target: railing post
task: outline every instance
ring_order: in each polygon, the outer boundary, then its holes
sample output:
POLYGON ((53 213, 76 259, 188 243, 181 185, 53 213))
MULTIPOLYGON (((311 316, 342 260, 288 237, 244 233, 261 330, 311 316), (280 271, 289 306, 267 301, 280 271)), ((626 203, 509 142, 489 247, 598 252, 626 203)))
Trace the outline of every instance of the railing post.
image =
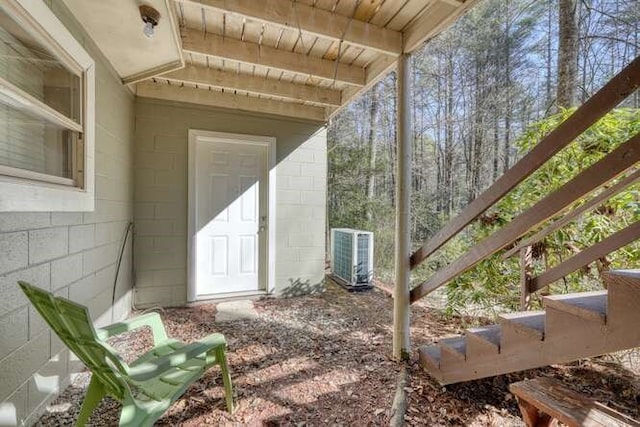
POLYGON ((529 285, 531 281, 533 269, 532 260, 532 246, 528 245, 520 249, 520 284, 521 288, 520 299, 520 310, 523 311, 528 310, 530 306, 530 298, 531 294, 529 289, 529 285))
POLYGON ((411 249, 410 226, 411 174, 412 160, 412 132, 410 96, 411 68, 410 54, 404 53, 398 58, 397 77, 397 97, 398 101, 397 112, 397 173, 396 188, 395 267, 394 310, 393 357, 397 360, 404 360, 409 358, 410 352, 410 259, 411 249))

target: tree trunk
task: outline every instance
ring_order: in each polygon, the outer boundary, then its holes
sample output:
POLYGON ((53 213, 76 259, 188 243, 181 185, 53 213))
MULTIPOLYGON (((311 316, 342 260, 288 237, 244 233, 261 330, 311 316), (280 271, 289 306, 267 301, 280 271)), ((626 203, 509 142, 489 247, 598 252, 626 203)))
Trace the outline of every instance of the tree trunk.
POLYGON ((481 63, 482 59, 476 56, 476 72, 474 102, 475 103, 473 117, 473 135, 470 139, 468 161, 467 167, 469 171, 467 202, 470 203, 478 194, 480 185, 479 183, 482 165, 482 148, 484 136, 484 129, 485 125, 484 120, 485 113, 484 108, 485 88, 486 78, 484 74, 484 68, 481 63))
POLYGON ((443 171, 444 175, 444 211, 447 218, 451 217, 453 201, 453 146, 454 98, 454 68, 452 54, 450 52, 447 59, 446 80, 447 78, 446 98, 445 139, 445 147, 443 171))
POLYGON ((549 108, 553 104, 552 99, 552 32, 552 2, 549 0, 548 5, 547 37, 546 54, 546 65, 547 63, 546 72, 546 103, 545 108, 549 108))
POLYGON ((512 110, 511 89, 512 85, 511 76, 511 27, 510 4, 508 0, 506 2, 506 14, 504 51, 505 69, 505 81, 506 99, 505 124, 503 157, 503 175, 509 169, 510 165, 511 132, 511 118, 512 110))
MULTIPOLYGON (((444 166, 443 153, 444 155, 442 133, 443 121, 442 107, 443 93, 441 75, 436 78, 437 90, 436 98, 437 102, 435 108, 435 135, 436 139, 434 145, 434 155, 436 163, 436 186, 437 194, 436 198, 437 204, 437 212, 441 214, 444 210, 443 196, 442 196, 444 185, 444 166)), ((439 58, 438 61, 438 70, 442 71, 442 66, 439 58)))
POLYGON ((499 167, 499 129, 498 114, 495 107, 494 107, 492 112, 494 117, 494 123, 493 146, 493 153, 492 182, 496 181, 498 177, 499 167))
MULTIPOLYGON (((376 155, 376 145, 375 147, 376 139, 375 137, 376 133, 376 127, 379 105, 379 93, 378 85, 374 85, 371 91, 370 122, 368 140, 368 148, 369 166, 368 171, 367 194, 369 201, 373 200, 375 193, 375 177, 376 155)), ((373 214, 371 204, 369 204, 367 210, 367 218, 370 224, 372 220, 373 214)))
POLYGON ((578 29, 577 6, 577 0, 559 0, 559 38, 558 61, 558 79, 556 103, 558 107, 569 108, 575 105, 576 99, 576 86, 577 72, 578 50, 578 29))

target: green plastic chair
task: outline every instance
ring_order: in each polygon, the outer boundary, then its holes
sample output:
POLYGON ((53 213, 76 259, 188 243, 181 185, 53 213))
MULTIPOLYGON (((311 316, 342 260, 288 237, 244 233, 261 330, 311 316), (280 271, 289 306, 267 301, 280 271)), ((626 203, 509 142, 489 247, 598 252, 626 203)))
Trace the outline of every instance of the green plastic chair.
POLYGON ((208 368, 216 364, 220 365, 225 392, 226 403, 229 413, 233 412, 232 386, 225 353, 226 344, 223 334, 212 334, 194 343, 187 344, 168 337, 158 313, 150 313, 99 329, 94 328, 86 307, 61 297, 55 297, 50 293, 20 280, 19 285, 38 311, 58 336, 92 372, 91 380, 76 423, 77 427, 85 425, 92 412, 105 395, 111 395, 123 404, 119 426, 150 426, 181 396, 190 384, 200 378, 208 368), (148 325, 153 332, 154 348, 128 366, 105 341, 109 337, 137 329, 148 325))

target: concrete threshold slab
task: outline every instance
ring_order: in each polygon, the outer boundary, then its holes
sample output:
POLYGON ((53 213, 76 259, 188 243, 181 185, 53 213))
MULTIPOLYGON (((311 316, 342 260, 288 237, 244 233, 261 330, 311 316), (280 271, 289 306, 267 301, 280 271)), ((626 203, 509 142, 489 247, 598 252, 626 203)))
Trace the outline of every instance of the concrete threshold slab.
POLYGON ((255 319, 259 316, 254 307, 253 301, 249 300, 237 300, 233 301, 222 302, 216 305, 216 309, 215 322, 226 322, 250 319, 255 319))

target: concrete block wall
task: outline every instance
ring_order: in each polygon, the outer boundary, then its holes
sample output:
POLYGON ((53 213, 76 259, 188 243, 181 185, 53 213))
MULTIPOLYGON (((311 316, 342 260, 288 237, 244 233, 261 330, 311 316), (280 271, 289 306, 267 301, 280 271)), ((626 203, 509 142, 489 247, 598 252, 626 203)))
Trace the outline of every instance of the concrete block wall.
POLYGON ((277 141, 277 203, 276 292, 283 295, 291 295, 318 289, 323 283, 326 180, 326 133, 320 124, 186 104, 138 98, 136 104, 135 183, 135 219, 136 229, 135 254, 136 284, 135 301, 138 306, 182 306, 187 299, 188 130, 193 129, 275 137, 277 141))
POLYGON ((70 374, 82 367, 64 348, 26 299, 17 285, 16 280, 24 280, 88 306, 98 327, 123 318, 129 313, 131 304, 131 238, 127 242, 117 282, 116 305, 111 307, 117 259, 127 226, 133 218, 133 169, 134 97, 121 83, 110 66, 59 0, 45 1, 93 57, 96 62, 96 200, 94 212, 42 212, 0 213, 0 425, 30 425, 37 419, 47 401, 69 382, 70 374))
POLYGON ((276 249, 276 294, 283 296, 294 296, 318 292, 324 289, 325 238, 326 222, 326 193, 327 171, 326 129, 321 129, 280 161, 277 166, 276 249))

